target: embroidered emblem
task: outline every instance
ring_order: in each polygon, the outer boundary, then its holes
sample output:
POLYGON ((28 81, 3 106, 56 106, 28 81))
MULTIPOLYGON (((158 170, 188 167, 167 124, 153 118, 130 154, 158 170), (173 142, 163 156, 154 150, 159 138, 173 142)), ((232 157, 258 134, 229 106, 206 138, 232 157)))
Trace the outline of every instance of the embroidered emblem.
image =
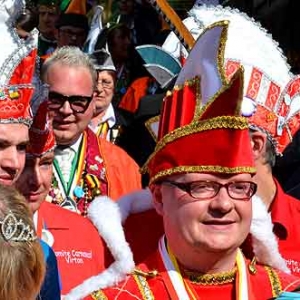
POLYGON ((276 119, 276 115, 274 113, 270 113, 266 115, 266 118, 267 122, 272 122, 276 119))
POLYGON ((13 99, 18 99, 20 96, 20 94, 17 88, 13 87, 11 87, 8 92, 10 98, 13 99))

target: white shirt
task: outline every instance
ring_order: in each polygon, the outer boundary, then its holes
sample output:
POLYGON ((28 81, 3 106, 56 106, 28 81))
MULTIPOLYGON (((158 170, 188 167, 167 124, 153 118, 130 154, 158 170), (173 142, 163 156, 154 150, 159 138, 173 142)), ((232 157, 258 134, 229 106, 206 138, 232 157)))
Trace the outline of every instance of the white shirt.
POLYGON ((102 118, 100 123, 96 126, 94 128, 90 122, 89 127, 96 135, 100 126, 100 125, 106 122, 108 123, 108 132, 106 137, 107 141, 110 141, 111 133, 111 128, 115 125, 116 121, 116 119, 114 109, 111 103, 110 104, 102 118))

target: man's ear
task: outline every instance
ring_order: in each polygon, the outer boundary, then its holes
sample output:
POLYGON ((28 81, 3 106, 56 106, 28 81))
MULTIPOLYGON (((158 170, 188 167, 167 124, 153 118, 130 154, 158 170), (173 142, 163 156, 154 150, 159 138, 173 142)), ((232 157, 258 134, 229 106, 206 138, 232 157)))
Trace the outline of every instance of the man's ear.
POLYGON ((150 187, 149 187, 153 196, 153 205, 159 215, 163 215, 163 205, 162 200, 161 185, 159 184, 151 184, 150 187))
POLYGON ((254 131, 252 132, 251 133, 251 141, 252 151, 254 156, 254 160, 257 160, 261 158, 265 154, 266 148, 267 137, 265 133, 258 131, 254 131))

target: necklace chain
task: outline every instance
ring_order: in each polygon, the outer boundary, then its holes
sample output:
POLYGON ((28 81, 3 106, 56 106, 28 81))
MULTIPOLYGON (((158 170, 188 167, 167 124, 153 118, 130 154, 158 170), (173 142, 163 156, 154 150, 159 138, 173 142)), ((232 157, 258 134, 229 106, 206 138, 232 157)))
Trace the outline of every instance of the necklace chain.
POLYGON ((234 282, 237 271, 236 267, 230 271, 213 274, 201 274, 186 270, 184 270, 184 272, 189 280, 193 283, 204 285, 219 285, 234 282))

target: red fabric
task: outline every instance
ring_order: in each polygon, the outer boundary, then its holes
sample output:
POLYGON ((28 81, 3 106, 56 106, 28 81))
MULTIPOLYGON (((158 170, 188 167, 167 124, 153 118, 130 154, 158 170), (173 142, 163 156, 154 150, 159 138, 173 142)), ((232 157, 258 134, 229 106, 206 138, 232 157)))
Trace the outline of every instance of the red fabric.
MULTIPOLYGON (((14 90, 11 89, 11 86, 8 86, 0 89, 1 96, 0 103, 0 119, 16 119, 20 118, 31 119, 31 115, 29 107, 29 103, 32 97, 34 90, 32 87, 18 87, 14 90), (1 95, 5 91, 6 96, 1 95)), ((15 69, 9 81, 9 85, 14 85, 31 84, 32 82, 32 78, 34 73, 37 50, 35 49, 30 52, 27 56, 23 58, 19 64, 15 69)))
POLYGON ((240 117, 240 107, 242 99, 243 76, 241 71, 238 71, 232 79, 230 85, 220 92, 213 101, 209 102, 204 110, 198 102, 201 101, 200 89, 200 79, 196 77, 192 81, 185 83, 182 88, 175 88, 171 94, 165 98, 159 123, 158 141, 161 142, 162 148, 154 154, 148 163, 147 167, 151 178, 157 180, 161 178, 161 174, 166 173, 170 174, 174 168, 178 168, 177 173, 187 172, 187 167, 195 167, 188 172, 249 173, 254 173, 254 163, 248 128, 242 129, 234 125, 243 120, 246 125, 246 120, 240 117), (223 116, 231 117, 231 125, 227 126, 222 124, 218 124, 218 128, 205 122, 223 116), (197 128, 200 128, 200 124, 204 125, 208 124, 207 129, 197 132, 197 128), (181 136, 176 136, 178 127, 182 129, 181 136), (223 168, 231 169, 240 168, 235 171, 227 171, 223 168), (188 131, 185 125, 193 125, 188 128, 193 130, 188 131), (167 135, 173 139, 164 139, 167 135), (201 113, 197 114, 197 110, 202 109, 201 113))
POLYGON ((159 129, 158 140, 160 140, 163 136, 177 128, 181 127, 190 123, 193 119, 196 106, 197 94, 197 90, 199 86, 199 79, 198 77, 192 85, 186 85, 181 89, 175 89, 170 96, 165 97, 160 118, 160 124, 159 129))
MULTIPOLYGON (((136 268, 146 271, 150 271, 157 270, 159 274, 155 278, 146 277, 148 283, 150 287, 155 299, 173 300, 168 292, 168 291, 165 279, 165 271, 158 253, 157 251, 155 254, 150 257, 142 264, 136 268)), ((234 283, 230 284, 226 284, 217 286, 207 286, 191 284, 194 290, 201 299, 219 300, 221 295, 222 300, 230 300, 235 299, 234 283)), ((257 271, 255 275, 249 275, 251 287, 257 300, 266 300, 273 297, 272 290, 269 277, 264 267, 260 265, 256 266, 257 271)), ((103 290, 108 299, 114 299, 118 295, 117 300, 125 300, 129 299, 129 295, 130 293, 136 296, 140 299, 144 299, 134 278, 130 276, 125 283, 123 281, 118 285, 119 289, 111 288, 103 290)), ((297 278, 291 275, 286 274, 279 271, 275 271, 279 277, 281 282, 281 286, 283 290, 290 291, 300 285, 300 279, 297 278)), ((97 299, 90 296, 86 298, 86 300, 97 299)))
POLYGON ((54 238, 54 243, 52 247, 56 255, 62 284, 62 294, 65 294, 88 278, 98 274, 105 269, 104 263, 105 253, 104 244, 96 229, 89 220, 75 213, 45 201, 41 206, 38 212, 38 224, 41 220, 43 227, 51 232, 54 238))
POLYGON ((140 213, 132 214, 128 217, 124 225, 124 230, 127 242, 128 242, 133 253, 135 263, 138 264, 142 262, 152 253, 157 249, 158 242, 164 231, 162 217, 158 215, 154 209, 153 209, 140 213))
POLYGON ((274 224, 274 232, 278 238, 279 250, 282 255, 285 259, 289 268, 294 275, 300 277, 300 228, 299 224, 300 216, 300 201, 293 197, 289 195, 284 193, 278 182, 276 180, 277 191, 276 195, 273 201, 271 208, 271 212, 272 220, 274 224))
POLYGON ((197 133, 179 138, 168 144, 160 151, 156 155, 149 163, 150 176, 152 177, 161 171, 164 171, 179 166, 201 166, 208 167, 206 166, 235 167, 254 167, 253 155, 250 146, 249 130, 214 129, 197 133), (240 145, 246 145, 243 147, 240 145))
POLYGON ((27 148, 25 152, 36 155, 41 155, 50 150, 53 149, 56 143, 54 134, 51 123, 48 119, 48 111, 47 102, 43 102, 39 107, 29 131, 30 143, 27 148))

